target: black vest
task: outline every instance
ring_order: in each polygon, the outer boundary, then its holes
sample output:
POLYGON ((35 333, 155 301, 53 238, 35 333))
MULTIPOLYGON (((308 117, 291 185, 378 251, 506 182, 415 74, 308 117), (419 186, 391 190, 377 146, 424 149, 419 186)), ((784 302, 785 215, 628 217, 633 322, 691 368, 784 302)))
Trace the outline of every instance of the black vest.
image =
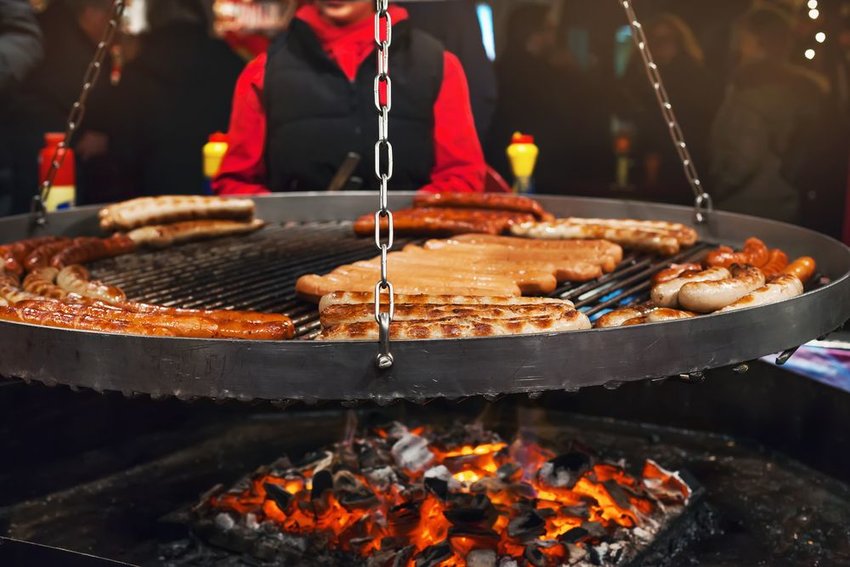
MULTIPOLYGON (((284 37, 280 38, 269 52, 264 85, 264 102, 267 121, 266 156, 269 188, 273 191, 324 190, 349 152, 355 152, 362 157, 353 177, 362 179, 362 189, 377 189, 374 171, 374 155, 378 132, 377 111, 374 104, 375 51, 359 68, 352 83, 323 50, 316 35, 306 23, 296 19, 284 37)), ((428 183, 434 162, 433 110, 443 79, 443 48, 437 40, 400 22, 394 26, 390 58, 392 89, 389 136, 394 152, 394 173, 389 187, 400 190, 414 190, 428 183)))

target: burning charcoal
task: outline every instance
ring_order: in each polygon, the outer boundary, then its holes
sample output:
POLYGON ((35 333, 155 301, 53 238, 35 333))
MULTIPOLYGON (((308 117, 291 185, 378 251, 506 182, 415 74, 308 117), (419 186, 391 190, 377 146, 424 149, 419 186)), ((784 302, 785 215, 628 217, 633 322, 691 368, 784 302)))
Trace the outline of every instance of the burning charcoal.
POLYGON ((434 454, 428 449, 429 442, 425 438, 408 433, 393 445, 391 452, 397 465, 404 469, 412 471, 418 471, 423 469, 431 463, 434 458, 434 454))
POLYGON ((589 517, 589 507, 586 503, 581 505, 563 507, 558 511, 562 515, 570 516, 585 519, 589 517))
POLYGON ((325 492, 333 489, 333 477, 328 470, 322 470, 315 474, 312 481, 311 500, 318 500, 325 492))
POLYGON ((503 557, 499 562, 498 567, 519 567, 518 563, 515 559, 508 557, 503 557))
POLYGON ((575 527, 563 534, 558 537, 558 540, 564 543, 570 544, 574 544, 579 542, 583 540, 589 536, 589 532, 585 529, 580 527, 575 527))
POLYGON ((466 560, 467 567, 496 567, 497 563, 497 556, 495 551, 487 549, 477 549, 472 551, 467 555, 466 560))
POLYGON ((447 537, 450 543, 456 538, 462 538, 467 541, 471 540, 476 544, 475 547, 483 549, 495 549, 499 546, 500 536, 496 532, 489 528, 483 528, 472 525, 465 525, 463 526, 454 526, 449 528, 447 537))
POLYGON ((296 467, 301 470, 312 469, 317 472, 326 468, 330 467, 333 461, 333 454, 329 451, 319 451, 321 452, 308 453, 296 467))
POLYGON ((545 520, 535 511, 527 511, 512 519, 508 526, 508 536, 522 540, 530 539, 542 535, 545 531, 545 520))
POLYGON ((569 452, 552 459, 544 464, 538 472, 538 477, 543 483, 554 487, 573 488, 581 476, 590 470, 591 464, 590 456, 581 452, 569 452))
POLYGON ((274 501, 280 511, 284 513, 288 509, 293 497, 290 493, 280 486, 276 484, 268 483, 264 483, 263 487, 264 487, 267 497, 274 501))
POLYGON ((257 518, 256 514, 252 513, 247 513, 244 522, 246 527, 251 530, 256 531, 260 528, 260 525, 257 518))
POLYGON ((537 493, 533 486, 527 483, 522 482, 510 485, 509 490, 514 496, 528 500, 532 500, 537 498, 537 493))
POLYGON ((608 531, 602 524, 595 522, 584 522, 580 527, 584 529, 589 532, 589 536, 595 540, 598 540, 604 538, 608 535, 608 531))
POLYGON ((333 489, 340 503, 348 509, 357 508, 369 508, 377 502, 377 499, 371 490, 351 472, 346 470, 340 470, 333 477, 333 489))
POLYGON ((399 551, 396 555, 393 561, 392 567, 407 567, 416 550, 415 546, 407 546, 399 551))
POLYGON ((404 534, 408 533, 419 525, 420 518, 420 506, 418 502, 408 501, 389 509, 388 525, 392 526, 397 533, 404 534))
POLYGON ((608 480, 603 483, 603 485, 618 506, 623 509, 630 510, 631 508, 631 503, 627 495, 619 484, 612 480, 608 480))
POLYGON ((447 559, 451 557, 453 553, 451 548, 448 543, 442 543, 440 544, 430 546, 424 549, 415 560, 415 567, 435 567, 447 559))
POLYGON ((484 494, 471 494, 461 493, 451 495, 450 500, 450 506, 444 513, 445 517, 454 525, 462 526, 471 525, 484 528, 488 528, 495 523, 498 513, 489 498, 484 494))
POLYGON ((497 493, 503 491, 506 487, 503 481, 496 477, 485 477, 473 483, 470 487, 470 491, 474 492, 497 493))
POLYGON ((364 473, 370 484, 377 490, 382 492, 388 490, 390 486, 398 482, 399 480, 395 472, 391 467, 385 466, 386 467, 377 468, 369 470, 364 473))
POLYGON ((535 567, 546 567, 547 563, 546 557, 540 549, 535 545, 528 545, 525 550, 524 557, 529 564, 535 567))
POLYGON ((447 481, 434 477, 425 477, 423 481, 424 486, 428 491, 436 496, 441 500, 445 501, 449 494, 449 486, 447 481))
POLYGON ((506 482, 515 482, 521 479, 522 473, 521 467, 515 463, 511 462, 503 465, 497 470, 497 474, 500 479, 506 482))

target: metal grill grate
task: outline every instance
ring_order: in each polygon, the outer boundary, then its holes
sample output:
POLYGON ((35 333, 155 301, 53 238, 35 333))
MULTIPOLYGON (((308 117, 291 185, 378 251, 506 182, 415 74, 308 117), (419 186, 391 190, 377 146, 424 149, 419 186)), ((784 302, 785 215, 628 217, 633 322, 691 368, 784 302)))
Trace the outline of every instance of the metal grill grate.
MULTIPOLYGON (((298 276, 308 273, 324 274, 341 264, 375 257, 372 240, 353 238, 352 223, 348 221, 322 222, 272 224, 251 235, 183 245, 165 250, 137 253, 99 262, 92 266, 93 277, 121 287, 130 299, 167 306, 213 309, 240 309, 284 313, 292 318, 297 328, 296 337, 311 338, 318 332, 319 325, 316 305, 298 299, 293 290, 298 276)), ((574 301, 577 307, 593 318, 609 309, 646 298, 650 285, 649 276, 670 263, 687 261, 699 255, 709 245, 699 245, 673 258, 660 259, 649 255, 628 254, 616 271, 590 282, 564 285, 552 295, 574 301)), ((416 239, 399 239, 400 248, 416 239)))

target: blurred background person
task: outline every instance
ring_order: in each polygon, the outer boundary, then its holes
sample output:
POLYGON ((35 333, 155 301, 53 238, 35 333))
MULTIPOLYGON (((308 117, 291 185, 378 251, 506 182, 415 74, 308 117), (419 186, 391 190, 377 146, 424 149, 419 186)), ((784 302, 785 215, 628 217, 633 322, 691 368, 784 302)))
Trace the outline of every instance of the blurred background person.
POLYGON ((223 42, 212 37, 212 17, 211 2, 207 0, 146 0, 147 31, 139 40, 137 56, 125 66, 116 98, 121 109, 113 130, 114 154, 119 157, 131 181, 131 195, 182 194, 200 193, 203 189, 202 149, 211 133, 227 130, 233 92, 245 62, 223 42))
POLYGON ((802 194, 809 180, 803 180, 812 160, 820 130, 824 124, 824 105, 829 86, 821 76, 787 61, 792 43, 792 21, 785 12, 773 7, 760 7, 747 12, 738 22, 736 43, 738 66, 733 73, 726 96, 714 122, 711 139, 711 170, 712 182, 709 187, 718 208, 797 223, 802 219, 802 194))
POLYGON ((534 175, 535 191, 543 193, 589 194, 598 186, 598 180, 609 178, 612 167, 608 101, 592 71, 583 71, 576 64, 569 51, 559 46, 558 24, 549 5, 529 4, 518 5, 509 15, 503 52, 496 62, 497 87, 499 98, 486 148, 487 161, 509 181, 513 176, 504 152, 514 131, 520 131, 534 136, 536 143, 541 149, 534 175))
POLYGON ((12 121, 17 103, 16 92, 27 73, 33 69, 42 56, 41 34, 33 11, 27 0, 0 0, 0 216, 11 214, 13 207, 13 197, 19 174, 19 168, 16 164, 15 147, 18 136, 16 124, 12 121))
MULTIPOLYGON (((645 23, 645 31, 653 55, 661 73, 667 91, 697 167, 707 166, 708 142, 712 121, 722 97, 722 83, 705 68, 703 51, 690 27, 678 16, 668 13, 662 13, 645 23)), ((631 54, 626 72, 620 83, 620 117, 633 125, 636 133, 633 142, 633 154, 637 160, 636 181, 640 187, 641 196, 654 200, 689 205, 694 199, 683 171, 683 167, 672 142, 668 127, 660 113, 654 90, 649 83, 641 55, 635 47, 631 54)))

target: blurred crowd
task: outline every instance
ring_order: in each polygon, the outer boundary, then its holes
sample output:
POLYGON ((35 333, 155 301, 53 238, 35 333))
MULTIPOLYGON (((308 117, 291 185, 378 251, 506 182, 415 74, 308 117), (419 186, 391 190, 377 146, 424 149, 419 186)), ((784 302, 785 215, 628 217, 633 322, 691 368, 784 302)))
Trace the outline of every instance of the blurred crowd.
MULTIPOLYGON (((761 1, 720 2, 712 8, 717 17, 700 20, 710 10, 701 2, 650 2, 644 27, 694 159, 716 207, 803 224, 838 235, 844 222, 850 148, 850 2, 822 0, 820 28, 815 29, 797 4, 761 1), (818 47, 816 65, 804 58, 804 42, 822 28, 829 40, 818 47)), ((604 8, 593 2, 491 2, 497 14, 495 63, 486 56, 474 0, 404 3, 413 25, 434 36, 460 60, 467 78, 476 131, 494 178, 512 179, 505 149, 514 130, 532 134, 541 151, 534 177, 537 192, 646 199, 689 204, 693 198, 640 58, 632 44, 618 2, 604 8), (592 34, 594 18, 608 22, 592 34)), ((212 132, 227 131, 235 85, 250 55, 214 36, 211 0, 145 0, 147 29, 139 36, 121 35, 89 97, 85 118, 72 143, 77 163, 77 204, 100 203, 144 195, 204 192, 201 150, 212 132)), ((87 66, 109 22, 112 0, 52 0, 37 16, 27 0, 0 0, 0 215, 27 211, 38 181, 38 155, 47 132, 62 132, 87 66)))

